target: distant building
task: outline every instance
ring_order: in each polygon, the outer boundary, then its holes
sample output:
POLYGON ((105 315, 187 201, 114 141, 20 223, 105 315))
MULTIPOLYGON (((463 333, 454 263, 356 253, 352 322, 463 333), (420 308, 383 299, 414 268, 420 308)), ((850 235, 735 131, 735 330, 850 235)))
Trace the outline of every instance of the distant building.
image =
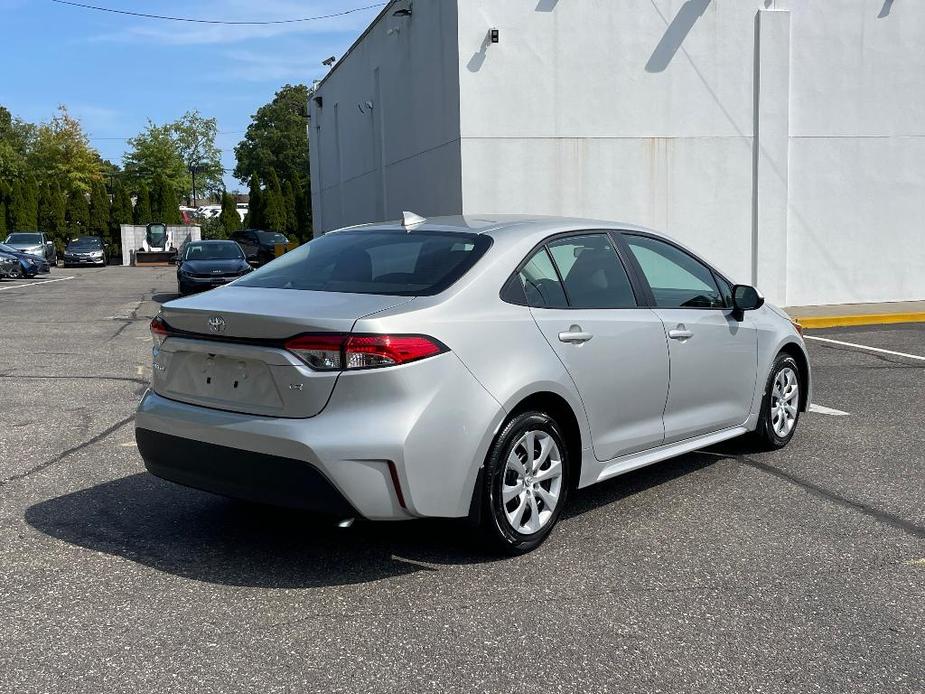
POLYGON ((316 230, 398 216, 403 208, 422 214, 513 212, 574 215, 639 222, 663 230, 695 248, 739 280, 755 282, 773 302, 792 304, 925 299, 925 2, 845 0, 836 3, 787 0, 434 0, 390 2, 314 91, 310 105, 313 212, 316 230))

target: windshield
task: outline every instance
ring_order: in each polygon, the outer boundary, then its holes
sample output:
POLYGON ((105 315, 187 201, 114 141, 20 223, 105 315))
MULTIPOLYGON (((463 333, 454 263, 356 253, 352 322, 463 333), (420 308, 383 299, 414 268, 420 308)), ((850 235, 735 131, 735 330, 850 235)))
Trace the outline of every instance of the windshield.
POLYGON ((184 255, 184 260, 218 260, 243 259, 244 255, 237 243, 231 241, 223 242, 202 243, 196 242, 189 244, 184 255))
POLYGON ((167 234, 166 226, 158 224, 153 224, 148 227, 146 234, 147 243, 151 246, 160 248, 164 246, 167 234))
POLYGON ((437 294, 450 286, 469 270, 491 245, 491 238, 482 235, 419 230, 412 232, 385 230, 359 230, 334 233, 320 237, 275 260, 237 283, 243 286, 402 296, 421 296, 437 294))
POLYGON ((72 250, 98 250, 102 249, 102 243, 100 239, 91 237, 87 238, 80 238, 70 241, 67 246, 67 249, 72 250))
POLYGON ((261 244, 267 245, 276 244, 288 244, 288 238, 282 234, 277 232, 261 231, 257 231, 256 233, 261 244))
POLYGON ((38 245, 42 243, 41 234, 35 233, 13 233, 8 236, 6 240, 7 243, 26 244, 31 244, 38 245))

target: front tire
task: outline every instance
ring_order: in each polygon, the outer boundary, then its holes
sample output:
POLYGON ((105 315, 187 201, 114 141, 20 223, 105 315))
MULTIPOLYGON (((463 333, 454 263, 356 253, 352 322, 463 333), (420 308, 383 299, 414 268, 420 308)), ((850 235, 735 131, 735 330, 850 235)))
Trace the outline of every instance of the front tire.
POLYGON ((485 467, 482 521, 483 531, 490 545, 495 549, 511 554, 522 554, 537 548, 550 534, 567 500, 570 481, 570 461, 561 431, 555 421, 545 413, 534 411, 517 415, 504 426, 489 452, 485 467))
POLYGON ((767 380, 757 427, 754 433, 754 440, 766 450, 780 449, 787 445, 795 433, 799 419, 801 391, 800 371, 795 359, 786 353, 781 353, 776 358, 767 380))

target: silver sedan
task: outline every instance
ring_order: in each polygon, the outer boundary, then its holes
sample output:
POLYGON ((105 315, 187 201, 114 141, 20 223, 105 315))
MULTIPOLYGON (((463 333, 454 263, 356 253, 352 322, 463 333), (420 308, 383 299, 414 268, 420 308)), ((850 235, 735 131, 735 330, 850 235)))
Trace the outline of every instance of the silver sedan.
POLYGON ((549 535, 573 490, 737 436, 748 435, 763 448, 787 445, 810 398, 810 366, 799 328, 750 286, 737 284, 680 244, 637 226, 589 220, 506 216, 425 218, 406 213, 401 221, 348 228, 326 234, 217 291, 168 303, 152 323, 154 380, 138 408, 135 434, 148 471, 162 478, 228 496, 314 510, 345 519, 469 518, 492 544, 511 552, 531 551, 549 535))

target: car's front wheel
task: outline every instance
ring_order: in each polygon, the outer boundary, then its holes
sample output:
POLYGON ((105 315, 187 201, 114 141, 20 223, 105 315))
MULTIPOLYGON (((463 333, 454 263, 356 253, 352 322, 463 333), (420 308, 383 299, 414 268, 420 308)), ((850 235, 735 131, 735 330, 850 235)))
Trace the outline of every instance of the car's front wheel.
POLYGON ((782 353, 777 356, 768 377, 757 428, 754 434, 759 444, 768 449, 778 449, 787 445, 794 434, 799 420, 801 391, 800 370, 794 358, 786 353, 782 353))
POLYGON ((541 544, 551 532, 567 500, 569 485, 570 462, 562 434, 556 422, 543 412, 526 412, 515 417, 505 425, 492 447, 487 458, 484 479, 482 524, 489 541, 494 547, 513 554, 528 552, 541 544))

